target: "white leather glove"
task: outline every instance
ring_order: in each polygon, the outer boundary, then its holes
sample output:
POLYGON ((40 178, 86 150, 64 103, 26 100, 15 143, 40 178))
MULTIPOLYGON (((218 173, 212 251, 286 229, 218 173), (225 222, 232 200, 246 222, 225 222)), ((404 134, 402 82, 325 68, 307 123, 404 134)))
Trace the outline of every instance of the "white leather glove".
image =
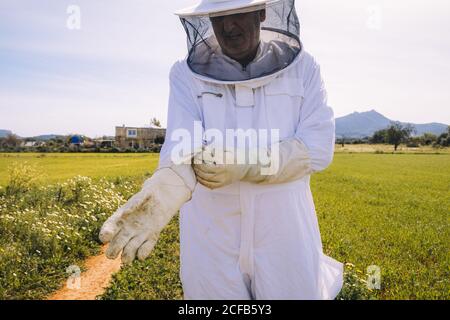
MULTIPOLYGON (((216 189, 233 183, 238 181, 242 181, 260 184, 271 184, 284 183, 300 179, 312 173, 311 163, 306 146, 299 139, 294 138, 274 144, 270 149, 263 150, 259 150, 259 153, 269 160, 267 164, 258 161, 254 164, 237 164, 237 155, 233 152, 229 150, 218 150, 207 146, 202 153, 195 156, 193 166, 198 182, 211 189, 216 189), (223 156, 224 161, 216 161, 222 159, 223 156)), ((251 152, 258 152, 256 149, 251 152)))
POLYGON ((130 263, 137 257, 142 260, 148 257, 157 241, 160 233, 182 206, 186 202, 190 200, 192 192, 196 183, 195 176, 190 165, 181 165, 168 168, 158 169, 150 178, 145 181, 141 191, 130 198, 128 202, 116 211, 104 224, 101 229, 99 237, 103 243, 109 243, 106 253, 106 256, 111 259, 115 259, 122 250, 122 261, 125 263, 130 263))

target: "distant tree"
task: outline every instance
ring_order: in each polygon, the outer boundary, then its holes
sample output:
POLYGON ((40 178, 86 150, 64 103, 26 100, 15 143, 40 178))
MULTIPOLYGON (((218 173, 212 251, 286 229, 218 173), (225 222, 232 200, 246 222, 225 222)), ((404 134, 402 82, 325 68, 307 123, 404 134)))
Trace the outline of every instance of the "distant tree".
POLYGON ((64 145, 67 141, 67 143, 69 142, 69 138, 67 137, 68 138, 62 137, 57 137, 53 139, 52 140, 56 143, 54 144, 64 145))
POLYGON ((156 127, 161 128, 161 124, 159 120, 155 118, 151 119, 151 124, 156 127))
POLYGON ((56 146, 58 145, 58 141, 56 139, 52 139, 48 141, 47 142, 47 146, 52 147, 56 146))
POLYGON ((157 144, 164 144, 165 138, 164 136, 158 136, 156 137, 154 142, 157 144))
POLYGON ((387 142, 387 129, 383 129, 383 130, 376 131, 370 139, 370 142, 374 144, 382 144, 387 142))
POLYGON ((431 145, 437 142, 438 138, 436 135, 429 133, 424 133, 422 137, 421 136, 421 141, 423 145, 431 145))
POLYGON ((443 133, 438 137, 437 138, 436 144, 438 144, 443 147, 447 147, 450 146, 450 127, 449 125, 448 130, 446 133, 443 133))
POLYGON ((73 135, 72 134, 68 134, 70 135, 67 135, 63 137, 64 141, 65 144, 68 145, 70 144, 71 140, 73 135))
POLYGON ((398 147, 402 142, 406 142, 414 131, 414 130, 413 126, 409 124, 405 125, 402 125, 401 123, 395 122, 397 123, 392 123, 386 130, 386 135, 387 143, 394 145, 394 150, 396 151, 398 147))
POLYGON ((421 137, 416 136, 412 137, 412 136, 408 139, 407 143, 407 147, 414 148, 420 147, 421 143, 422 145, 422 141, 421 137))
POLYGON ((4 144, 9 147, 16 147, 20 145, 20 140, 16 135, 12 134, 8 134, 4 140, 4 144))

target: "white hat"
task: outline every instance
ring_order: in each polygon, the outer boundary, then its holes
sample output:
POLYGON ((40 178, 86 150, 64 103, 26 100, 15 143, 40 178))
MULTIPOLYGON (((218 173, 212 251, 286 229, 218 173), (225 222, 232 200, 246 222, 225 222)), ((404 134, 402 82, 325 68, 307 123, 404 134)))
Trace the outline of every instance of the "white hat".
POLYGON ((295 61, 303 49, 299 38, 300 34, 300 25, 295 8, 295 0, 202 0, 198 5, 177 12, 187 36, 188 55, 186 61, 191 71, 202 80, 223 83, 235 83, 263 78, 285 69, 295 61), (217 16, 221 16, 258 11, 266 8, 266 18, 260 25, 260 43, 257 55, 244 69, 241 64, 232 57, 226 55, 218 41, 211 18, 217 16))
POLYGON ((201 0, 201 2, 196 5, 175 12, 175 14, 181 17, 197 16, 206 15, 213 15, 220 12, 222 16, 223 15, 229 14, 246 12, 245 8, 246 9, 252 9, 247 11, 253 11, 259 8, 263 8, 270 4, 274 4, 280 0, 201 0))

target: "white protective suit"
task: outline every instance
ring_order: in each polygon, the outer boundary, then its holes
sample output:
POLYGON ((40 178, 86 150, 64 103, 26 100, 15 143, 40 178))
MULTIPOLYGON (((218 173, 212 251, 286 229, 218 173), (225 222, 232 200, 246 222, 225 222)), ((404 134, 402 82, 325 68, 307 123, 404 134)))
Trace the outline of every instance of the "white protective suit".
MULTIPOLYGON (((217 129, 223 132, 227 129, 280 129, 280 140, 296 139, 307 147, 311 171, 303 177, 290 182, 271 184, 262 184, 238 181, 230 185, 213 190, 197 183, 191 198, 180 210, 180 233, 181 277, 185 299, 334 299, 341 289, 343 280, 343 265, 323 253, 319 227, 310 186, 310 173, 324 170, 332 161, 334 150, 335 128, 333 111, 327 104, 327 98, 319 67, 313 58, 303 50, 288 67, 271 75, 251 80, 238 82, 220 81, 196 74, 185 60, 175 63, 170 74, 170 97, 166 141, 161 152, 160 167, 171 167, 171 153, 179 142, 170 138, 177 129, 184 128, 194 136, 194 121, 200 121, 204 130, 217 129)), ((255 62, 263 58, 273 47, 261 42, 255 62)), ((246 68, 251 71, 252 63, 246 68)))
POLYGON ((171 70, 168 129, 157 172, 145 182, 141 190, 111 216, 102 227, 99 238, 109 245, 106 255, 114 259, 122 251, 122 260, 127 263, 148 257, 161 231, 174 215, 180 210, 181 277, 185 299, 333 299, 342 288, 342 264, 324 255, 310 187, 310 174, 325 169, 332 161, 334 149, 334 119, 332 109, 327 106, 326 95, 318 66, 312 57, 303 50, 299 38, 299 22, 295 13, 294 0, 203 0, 199 6, 187 9, 180 17, 188 35, 189 55, 186 60, 176 63, 171 70), (211 31, 210 19, 213 15, 242 31, 244 27, 235 27, 240 23, 261 21, 259 42, 255 42, 256 57, 244 67, 224 54, 211 31), (250 135, 246 143, 231 151, 226 140, 222 146, 212 143, 207 134, 197 134, 198 123, 202 130, 219 133, 228 140, 227 132, 233 128, 246 132, 256 129, 260 133, 278 129, 278 134, 267 140, 250 135), (272 155, 267 164, 259 158, 257 162, 234 165, 217 163, 213 155, 222 153, 236 160, 243 151, 253 154, 256 149, 258 155, 272 155), (179 159, 181 145, 182 155, 179 159))

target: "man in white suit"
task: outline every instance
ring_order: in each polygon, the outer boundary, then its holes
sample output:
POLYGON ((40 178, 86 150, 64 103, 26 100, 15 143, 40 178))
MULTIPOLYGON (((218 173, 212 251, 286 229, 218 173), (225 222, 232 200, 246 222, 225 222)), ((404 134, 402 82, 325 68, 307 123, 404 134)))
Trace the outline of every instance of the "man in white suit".
POLYGON ((180 233, 181 277, 185 299, 334 299, 342 287, 342 264, 323 254, 320 233, 309 183, 311 174, 325 169, 333 160, 335 129, 333 110, 327 105, 327 99, 318 64, 304 49, 299 37, 300 27, 293 0, 203 0, 200 4, 177 12, 187 33, 189 54, 185 60, 175 63, 170 74, 170 91, 167 136, 162 150, 158 171, 145 182, 141 191, 133 197, 104 224, 100 236, 103 243, 111 242, 106 255, 114 259, 121 251, 124 262, 147 258, 161 231, 180 209, 180 233), (201 139, 195 139, 198 125, 203 131, 201 139), (243 131, 247 140, 235 146, 243 131), (247 133, 252 131, 267 134, 260 136, 247 133), (214 139, 209 139, 207 132, 214 132, 214 139), (178 139, 187 136, 194 139, 187 141, 178 139), (267 132, 277 132, 269 139, 267 132), (230 140, 229 130, 235 133, 230 140))

